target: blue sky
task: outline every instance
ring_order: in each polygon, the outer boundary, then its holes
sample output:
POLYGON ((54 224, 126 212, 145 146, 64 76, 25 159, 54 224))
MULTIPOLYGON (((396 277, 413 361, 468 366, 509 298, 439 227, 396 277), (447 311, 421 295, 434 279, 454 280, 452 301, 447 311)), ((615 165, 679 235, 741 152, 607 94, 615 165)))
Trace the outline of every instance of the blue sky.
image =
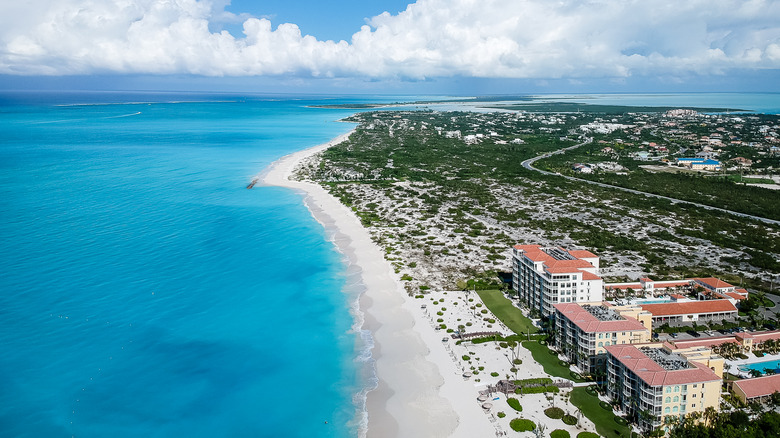
POLYGON ((0 3, 0 89, 126 89, 326 93, 479 94, 567 92, 762 91, 780 92, 780 0, 559 0, 420 0, 416 2, 347 0, 324 2, 268 0, 30 0, 0 3))

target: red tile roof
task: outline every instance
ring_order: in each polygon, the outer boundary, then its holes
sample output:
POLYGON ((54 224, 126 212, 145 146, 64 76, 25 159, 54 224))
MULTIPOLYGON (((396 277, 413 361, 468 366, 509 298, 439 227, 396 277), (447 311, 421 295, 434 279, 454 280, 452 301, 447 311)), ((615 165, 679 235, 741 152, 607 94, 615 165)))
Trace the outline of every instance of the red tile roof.
POLYGON ((518 245, 514 245, 514 248, 519 250, 530 251, 534 250, 538 250, 542 247, 539 245, 524 245, 516 244, 518 245))
POLYGON ((662 386, 688 384, 722 380, 711 369, 699 363, 693 362, 687 362, 694 367, 692 368, 668 371, 662 367, 643 353, 634 345, 613 345, 605 348, 609 354, 613 356, 640 378, 648 384, 652 386, 662 386))
POLYGON ((742 300, 746 299, 746 297, 735 292, 726 292, 725 295, 734 299, 738 300, 742 300))
POLYGON ((582 276, 583 280, 599 280, 602 278, 600 277, 584 270, 582 276))
POLYGON ((737 343, 735 336, 731 335, 732 336, 721 336, 702 339, 671 340, 671 344, 677 349, 693 347, 712 347, 727 343, 737 343))
POLYGON ((578 258, 596 258, 599 256, 597 256, 591 252, 586 250, 570 250, 569 253, 571 255, 578 258))
POLYGON ((745 394, 748 399, 764 396, 767 396, 780 391, 780 375, 773 375, 769 376, 734 381, 734 385, 738 386, 745 394))
POLYGON ((735 287, 719 279, 712 277, 707 278, 696 278, 694 279, 713 288, 730 288, 735 287))
POLYGON ((737 312, 736 308, 729 300, 722 299, 718 300, 711 300, 684 302, 677 302, 654 304, 640 304, 643 309, 651 312, 655 316, 681 315, 694 314, 719 313, 724 312, 737 312))
POLYGON ((626 317, 620 320, 606 321, 601 321, 577 303, 560 303, 553 306, 559 312, 582 330, 588 333, 627 331, 643 331, 648 330, 634 318, 626 317))

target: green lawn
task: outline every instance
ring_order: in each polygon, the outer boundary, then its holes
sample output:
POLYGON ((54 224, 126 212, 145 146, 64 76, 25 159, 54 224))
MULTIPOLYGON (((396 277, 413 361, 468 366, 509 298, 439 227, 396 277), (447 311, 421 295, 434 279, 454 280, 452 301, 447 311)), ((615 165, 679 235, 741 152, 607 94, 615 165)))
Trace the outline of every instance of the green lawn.
POLYGON ((477 291, 477 293, 489 310, 510 329, 517 334, 526 333, 535 333, 539 330, 533 324, 531 320, 523 315, 521 311, 513 305, 509 299, 499 290, 486 290, 482 291, 477 291))
POLYGON ((591 420, 595 425, 598 432, 601 436, 608 438, 630 437, 630 430, 628 426, 618 424, 615 420, 615 415, 610 411, 606 410, 600 406, 598 397, 587 392, 585 387, 579 387, 572 390, 570 399, 572 404, 579 408, 584 416, 591 420))
POLYGON ((585 380, 581 378, 575 377, 574 373, 567 367, 560 364, 557 354, 552 354, 547 346, 541 344, 537 341, 524 341, 521 345, 530 351, 535 361, 542 365, 546 373, 552 376, 564 378, 572 380, 576 382, 584 382, 585 380))

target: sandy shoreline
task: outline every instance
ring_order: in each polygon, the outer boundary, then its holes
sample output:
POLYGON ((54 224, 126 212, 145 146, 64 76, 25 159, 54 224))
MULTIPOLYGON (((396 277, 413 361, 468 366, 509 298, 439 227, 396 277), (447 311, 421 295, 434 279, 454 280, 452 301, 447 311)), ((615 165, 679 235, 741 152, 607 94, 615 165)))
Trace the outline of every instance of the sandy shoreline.
POLYGON ((289 179, 297 163, 309 156, 345 140, 351 132, 325 143, 281 158, 261 173, 259 177, 262 184, 290 188, 302 193, 306 205, 347 259, 350 269, 359 269, 365 291, 360 299, 360 309, 364 314, 363 329, 372 332, 374 344, 372 354, 378 379, 378 387, 367 394, 368 430, 360 433, 370 437, 393 437, 493 436, 496 432, 478 405, 469 399, 468 394, 475 391, 473 382, 465 381, 441 342, 441 333, 436 332, 426 320, 417 303, 407 295, 391 266, 353 212, 316 183, 293 181, 289 179))

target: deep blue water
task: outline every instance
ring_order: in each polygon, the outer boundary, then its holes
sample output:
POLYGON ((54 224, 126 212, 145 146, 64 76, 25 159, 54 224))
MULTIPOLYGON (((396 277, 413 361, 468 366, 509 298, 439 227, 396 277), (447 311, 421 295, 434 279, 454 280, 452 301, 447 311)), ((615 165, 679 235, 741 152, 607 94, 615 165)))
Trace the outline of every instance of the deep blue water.
POLYGON ((304 108, 309 100, 266 100, 255 97, 102 93, 49 95, 19 93, 0 97, 0 379, 0 437, 76 437, 355 436, 361 403, 355 397, 368 383, 365 365, 356 359, 364 348, 349 310, 356 297, 343 292, 346 280, 343 261, 295 193, 279 188, 245 188, 252 177, 280 156, 323 142, 349 130, 352 125, 334 122, 351 111, 304 108))

